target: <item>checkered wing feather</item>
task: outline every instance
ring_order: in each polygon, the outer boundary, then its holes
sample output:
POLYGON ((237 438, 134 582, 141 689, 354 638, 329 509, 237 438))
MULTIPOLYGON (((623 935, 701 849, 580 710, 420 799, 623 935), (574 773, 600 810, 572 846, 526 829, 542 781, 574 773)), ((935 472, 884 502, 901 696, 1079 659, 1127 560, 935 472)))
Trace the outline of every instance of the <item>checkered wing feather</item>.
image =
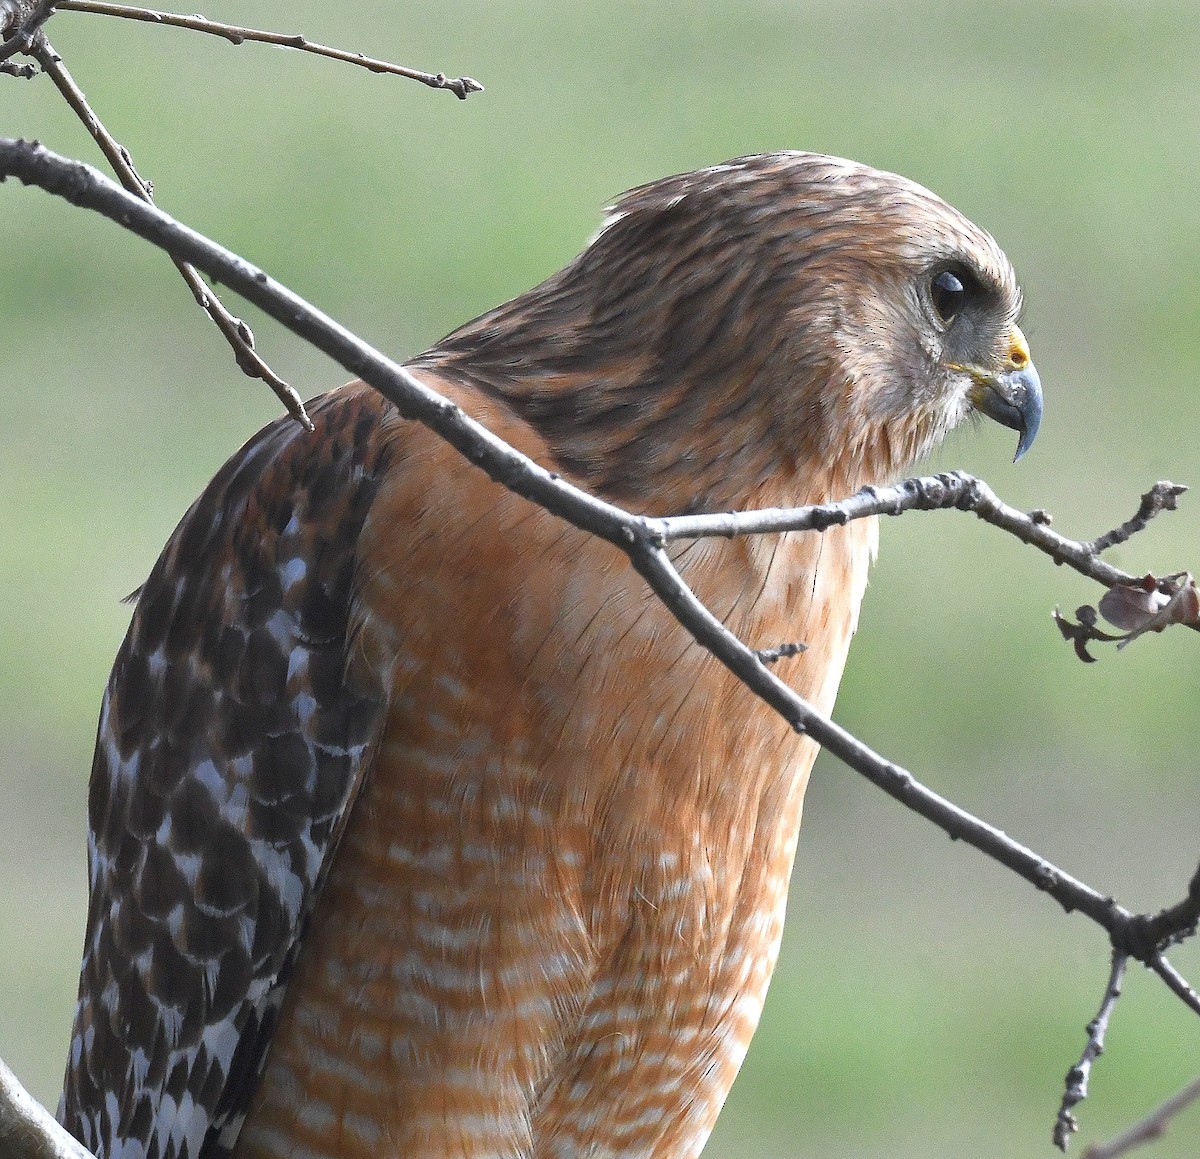
POLYGON ((89 796, 90 899, 78 1002, 59 1118, 101 1159, 217 1159, 232 1151, 262 1067, 291 967, 342 828, 367 769, 384 714, 382 690, 349 665, 357 540, 387 460, 379 430, 386 404, 361 387, 327 394, 313 409, 314 435, 286 419, 266 428, 231 459, 185 516, 144 585, 103 700, 89 796))

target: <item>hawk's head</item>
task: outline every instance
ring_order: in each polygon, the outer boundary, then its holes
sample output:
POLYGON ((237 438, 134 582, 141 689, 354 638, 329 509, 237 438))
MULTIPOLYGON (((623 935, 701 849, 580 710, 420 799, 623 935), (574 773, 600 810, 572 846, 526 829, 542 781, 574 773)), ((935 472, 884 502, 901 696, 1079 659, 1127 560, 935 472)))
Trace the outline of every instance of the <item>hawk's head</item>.
POLYGON ((587 250, 542 285, 460 329, 419 361, 462 375, 513 405, 544 434, 563 466, 595 489, 623 500, 657 507, 734 505, 784 482, 782 499, 812 500, 837 496, 904 471, 973 409, 1019 431, 1018 458, 1033 441, 1041 416, 1041 387, 1017 320, 1022 298, 1010 263, 991 237, 936 196, 905 178, 827 156, 794 152, 748 157, 642 186, 620 197, 587 250))

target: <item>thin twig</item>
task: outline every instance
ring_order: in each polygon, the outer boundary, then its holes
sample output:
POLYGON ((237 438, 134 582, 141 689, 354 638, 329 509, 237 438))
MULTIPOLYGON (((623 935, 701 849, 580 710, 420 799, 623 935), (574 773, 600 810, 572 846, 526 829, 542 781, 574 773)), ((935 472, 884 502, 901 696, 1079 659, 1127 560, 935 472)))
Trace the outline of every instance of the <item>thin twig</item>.
POLYGON ((311 41, 301 34, 284 34, 235 26, 210 20, 200 15, 190 16, 119 4, 96 2, 92 0, 59 0, 58 9, 110 16, 188 29, 218 36, 235 45, 248 41, 277 45, 360 66, 373 73, 395 75, 415 80, 431 88, 448 90, 462 100, 472 93, 484 91, 484 86, 470 77, 449 78, 443 73, 430 73, 368 57, 361 53, 329 47, 311 41))
MULTIPOLYGON (((955 471, 911 479, 886 487, 866 487, 849 498, 835 502, 798 508, 772 508, 726 513, 688 515, 646 520, 646 535, 656 543, 665 544, 675 540, 826 529, 870 516, 953 509, 969 512, 1050 556, 1058 564, 1067 566, 1106 587, 1136 583, 1138 579, 1098 558, 1092 544, 1072 540, 1051 529, 1045 511, 1026 514, 1002 502, 985 482, 964 472, 955 471)), ((1180 494, 1185 488, 1162 482, 1155 487, 1170 487, 1180 494)))
MULTIPOLYGON (((909 479, 888 487, 867 487, 845 500, 798 508, 771 508, 747 511, 644 519, 643 532, 651 542, 664 545, 675 540, 811 530, 822 531, 857 519, 908 512, 953 509, 971 513, 1052 557, 1056 564, 1065 565, 1108 588, 1139 585, 1143 580, 1100 560, 1092 543, 1071 540, 1051 529, 1049 516, 1042 509, 1026 514, 1002 502, 985 482, 964 472, 954 471, 932 476, 909 479)), ((1174 499, 1187 488, 1161 481, 1147 495, 1170 494, 1152 513, 1139 521, 1137 516, 1118 529, 1126 539, 1144 528, 1155 513, 1174 509, 1174 499)), ((1199 631, 1200 624, 1176 616, 1171 610, 1138 631, 1137 635, 1177 621, 1199 631)))
POLYGON ((1085 545, 1096 555, 1124 542, 1144 529, 1152 519, 1164 511, 1173 511, 1177 509, 1177 500, 1189 488, 1167 481, 1159 481, 1141 497, 1138 511, 1126 522, 1085 545))
POLYGON ((1065 1088, 1052 1137, 1055 1146, 1065 1153, 1071 1136, 1078 1128, 1078 1122, 1072 1110, 1087 1097, 1090 1074, 1093 1063, 1102 1054, 1110 1017, 1120 993, 1129 958, 1128 952, 1114 949, 1109 978, 1098 1013, 1087 1027, 1087 1041, 1079 1062, 1068 1071, 1065 1082, 1065 1088))
MULTIPOLYGON (((293 418, 310 431, 314 428, 299 395, 292 386, 275 373, 255 350, 253 332, 247 324, 228 310, 191 264, 173 257, 175 264, 197 303, 211 318, 233 350, 239 368, 250 377, 261 379, 271 388, 293 418)), ((100 121, 57 53, 43 35, 39 35, 30 51, 92 136, 117 175, 124 188, 147 203, 152 203, 152 185, 137 173, 128 150, 117 142, 100 121)))
MULTIPOLYGON (((575 487, 521 454, 444 397, 250 263, 128 193, 90 166, 63 158, 36 143, 0 139, 0 178, 11 176, 100 213, 234 289, 300 337, 381 392, 404 417, 421 421, 497 482, 556 515, 620 548, 693 637, 797 730, 804 733, 911 810, 933 822, 953 838, 966 841, 1054 898, 1067 912, 1080 911, 1105 929, 1116 946, 1145 961, 1157 951, 1136 941, 1150 920, 1160 940, 1179 932, 1163 928, 1161 917, 1137 916, 1000 831, 922 785, 911 773, 890 761, 819 712, 781 680, 704 606, 675 570, 656 533, 660 521, 637 516, 575 487)), ((1066 540, 1063 560, 1088 575, 1106 567, 1091 557, 1077 558, 1078 545, 1066 540)), ((894 490, 900 495, 957 477, 912 481, 894 490)), ((1014 512, 1025 535, 1034 521, 1014 512)), ((1000 512, 1012 511, 990 496, 1000 512)))
POLYGON ((1171 1122, 1190 1105, 1200 1099, 1200 1077, 1163 1103, 1146 1117, 1106 1144, 1089 1146, 1082 1154, 1081 1159, 1118 1159, 1144 1144, 1157 1139, 1164 1135, 1171 1122))
POLYGON ((1157 974, 1174 994, 1195 1013, 1200 1014, 1200 995, 1168 960, 1163 954, 1155 954, 1146 963, 1153 972, 1157 974))

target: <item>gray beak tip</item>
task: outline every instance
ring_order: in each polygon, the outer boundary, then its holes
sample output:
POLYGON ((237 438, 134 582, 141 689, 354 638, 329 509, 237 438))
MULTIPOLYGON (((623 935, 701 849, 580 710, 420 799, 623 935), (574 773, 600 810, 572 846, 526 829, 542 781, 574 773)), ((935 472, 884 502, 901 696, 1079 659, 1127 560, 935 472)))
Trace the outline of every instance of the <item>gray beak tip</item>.
POLYGON ((970 400, 978 411, 1004 426, 1017 431, 1020 437, 1013 462, 1020 460, 1032 446, 1040 426, 1043 407, 1043 398, 1039 376, 1031 362, 1018 369, 1011 369, 999 374, 978 375, 970 400))
POLYGON ((1039 430, 1043 411, 1043 395, 1039 377, 1034 366, 1030 364, 1019 371, 1012 372, 1002 377, 1010 379, 1006 385, 1014 408, 1019 416, 1017 429, 1021 433, 1013 462, 1019 461, 1031 447, 1039 430))

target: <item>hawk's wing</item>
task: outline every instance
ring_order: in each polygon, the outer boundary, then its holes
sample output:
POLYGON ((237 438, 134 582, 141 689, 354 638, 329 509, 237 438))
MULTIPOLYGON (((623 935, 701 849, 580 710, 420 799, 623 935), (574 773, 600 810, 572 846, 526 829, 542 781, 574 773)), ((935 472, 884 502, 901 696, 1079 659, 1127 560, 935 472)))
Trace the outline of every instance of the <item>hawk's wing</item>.
POLYGON ((285 419, 266 428, 229 461, 182 520, 143 588, 103 700, 90 789, 89 908, 77 1009, 59 1118, 99 1159, 213 1159, 232 1150, 261 1069, 301 935, 383 722, 384 693, 348 670, 357 539, 386 465, 387 450, 379 429, 388 404, 361 386, 332 392, 313 407, 314 435, 285 419))

